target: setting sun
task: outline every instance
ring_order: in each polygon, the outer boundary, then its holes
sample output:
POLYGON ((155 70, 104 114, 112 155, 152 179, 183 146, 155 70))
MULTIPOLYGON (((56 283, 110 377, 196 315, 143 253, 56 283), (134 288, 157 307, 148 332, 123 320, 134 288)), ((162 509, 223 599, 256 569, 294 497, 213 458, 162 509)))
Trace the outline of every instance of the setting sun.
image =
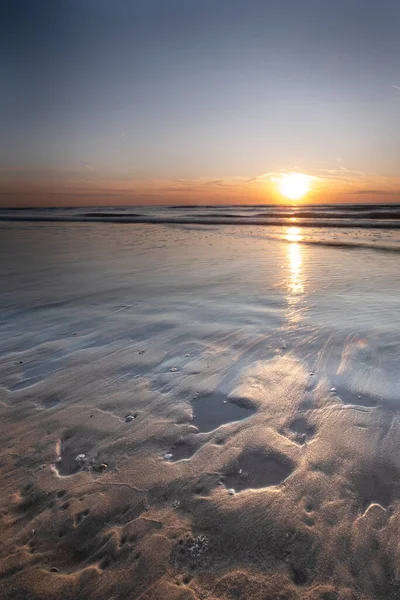
POLYGON ((277 182, 278 188, 280 193, 287 198, 293 200, 297 200, 304 196, 308 192, 310 183, 311 177, 307 175, 299 173, 286 173, 279 178, 277 182))

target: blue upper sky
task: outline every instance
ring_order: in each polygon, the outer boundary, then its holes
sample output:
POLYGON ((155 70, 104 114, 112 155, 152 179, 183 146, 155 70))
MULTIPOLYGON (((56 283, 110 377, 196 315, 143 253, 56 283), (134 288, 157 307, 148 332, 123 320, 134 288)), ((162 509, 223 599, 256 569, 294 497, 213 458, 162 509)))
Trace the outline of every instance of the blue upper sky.
POLYGON ((41 173, 89 173, 113 174, 129 172, 141 180, 179 180, 250 178, 284 169, 315 173, 318 168, 335 169, 339 163, 352 172, 360 172, 371 177, 392 178, 399 176, 400 136, 400 88, 400 31, 400 1, 394 0, 174 0, 10 0, 2 3, 0 18, 0 135, 0 164, 8 175, 21 170, 24 181, 41 173))

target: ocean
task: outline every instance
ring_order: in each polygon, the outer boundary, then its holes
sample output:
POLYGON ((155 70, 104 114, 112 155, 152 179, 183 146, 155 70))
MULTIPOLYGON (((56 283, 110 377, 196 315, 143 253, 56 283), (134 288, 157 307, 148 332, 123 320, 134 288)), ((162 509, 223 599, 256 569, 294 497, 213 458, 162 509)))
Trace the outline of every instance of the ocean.
POLYGON ((0 544, 1 588, 10 598, 24 590, 41 589, 42 598, 51 598, 50 589, 66 598, 202 598, 341 598, 397 598, 399 593, 400 463, 400 206, 344 206, 248 207, 244 206, 35 209, 0 210, 0 486, 4 531, 0 544))

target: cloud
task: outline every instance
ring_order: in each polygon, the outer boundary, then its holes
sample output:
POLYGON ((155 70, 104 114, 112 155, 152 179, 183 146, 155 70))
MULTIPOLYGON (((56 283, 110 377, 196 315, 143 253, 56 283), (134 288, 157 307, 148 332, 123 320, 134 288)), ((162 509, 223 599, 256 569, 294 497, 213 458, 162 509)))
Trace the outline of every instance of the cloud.
POLYGON ((392 87, 395 89, 400 91, 400 87, 392 84, 392 87))
POLYGON ((219 179, 214 180, 208 181, 204 184, 207 185, 211 185, 224 186, 224 181, 219 179))
POLYGON ((400 191, 392 190, 370 189, 365 189, 361 190, 356 190, 351 192, 352 194, 359 195, 379 195, 394 196, 398 196, 400 195, 400 191))
POLYGON ((274 172, 268 172, 266 173, 261 175, 255 176, 249 179, 245 179, 246 183, 249 183, 258 180, 270 179, 270 178, 275 176, 278 175, 274 172))

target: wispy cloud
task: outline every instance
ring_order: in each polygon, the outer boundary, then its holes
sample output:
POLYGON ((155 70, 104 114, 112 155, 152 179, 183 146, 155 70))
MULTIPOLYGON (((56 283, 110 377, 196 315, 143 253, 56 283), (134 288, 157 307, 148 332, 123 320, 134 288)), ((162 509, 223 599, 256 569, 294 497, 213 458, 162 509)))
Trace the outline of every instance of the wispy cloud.
POLYGON ((244 180, 248 183, 259 180, 267 180, 276 175, 276 173, 274 172, 268 172, 261 175, 255 176, 249 179, 244 180))
POLYGON ((398 190, 394 190, 374 189, 364 189, 360 190, 355 190, 351 192, 352 194, 359 195, 369 195, 390 196, 400 196, 400 189, 398 190))

